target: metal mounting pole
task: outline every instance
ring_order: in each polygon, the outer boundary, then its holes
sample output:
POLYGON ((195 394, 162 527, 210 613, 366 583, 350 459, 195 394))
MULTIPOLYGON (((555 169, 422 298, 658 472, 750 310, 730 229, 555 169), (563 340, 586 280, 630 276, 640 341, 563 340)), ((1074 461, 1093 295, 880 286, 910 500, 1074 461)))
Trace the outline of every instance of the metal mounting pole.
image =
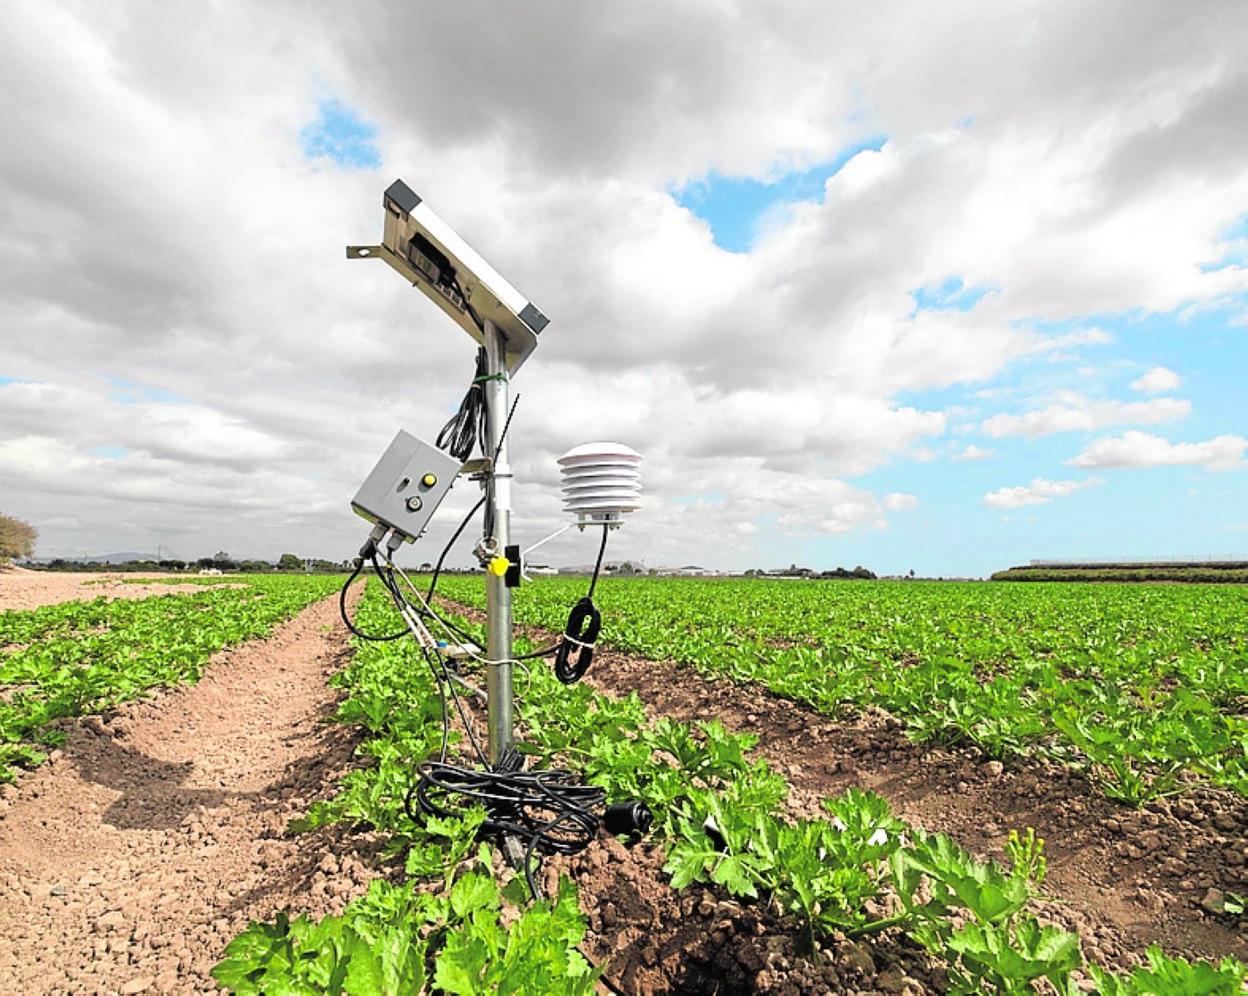
MULTIPOLYGON (((509 405, 509 382, 505 359, 505 341, 499 329, 487 319, 484 330, 488 380, 484 384, 489 427, 486 455, 493 457, 493 471, 487 493, 487 516, 493 524, 492 534, 484 537, 487 546, 492 546, 496 556, 502 556, 510 541, 511 481, 507 442, 503 436, 509 405)), ((512 746, 513 738, 512 635, 512 598, 504 578, 486 570, 487 619, 487 655, 490 661, 509 662, 489 665, 487 671, 488 755, 492 764, 497 764, 505 751, 512 746)))

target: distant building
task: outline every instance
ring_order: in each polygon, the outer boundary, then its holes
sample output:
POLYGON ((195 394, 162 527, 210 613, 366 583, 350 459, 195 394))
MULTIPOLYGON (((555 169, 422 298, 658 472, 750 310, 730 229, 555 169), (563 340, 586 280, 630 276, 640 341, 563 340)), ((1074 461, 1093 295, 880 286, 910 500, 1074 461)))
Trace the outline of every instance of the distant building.
POLYGON ((677 576, 719 576, 721 572, 696 565, 686 565, 682 566, 657 567, 654 572, 658 576, 670 577, 677 576))

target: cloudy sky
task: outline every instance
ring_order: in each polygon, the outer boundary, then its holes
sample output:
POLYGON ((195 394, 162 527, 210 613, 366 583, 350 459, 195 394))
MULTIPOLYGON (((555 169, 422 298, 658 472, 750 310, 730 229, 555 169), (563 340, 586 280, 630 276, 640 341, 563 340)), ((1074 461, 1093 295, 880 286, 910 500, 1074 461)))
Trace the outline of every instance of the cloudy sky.
MULTIPOLYGON (((559 524, 556 456, 581 441, 618 438, 645 454, 647 507, 613 538, 612 556, 723 567, 865 564, 879 571, 977 575, 1034 557, 1248 554, 1248 64, 1244 2, 859 4, 810 2, 108 4, 9 0, 0 11, 0 510, 36 523, 43 556, 162 550, 168 555, 350 556, 366 530, 347 502, 398 427, 430 439, 456 406, 473 369, 473 343, 384 265, 345 260, 343 245, 380 239, 382 189, 400 176, 552 319, 516 382, 521 398, 512 429, 519 539, 532 542, 559 524)), ((431 559, 475 494, 460 486, 411 560, 431 559)), ((592 540, 572 532, 542 554, 557 564, 592 560, 592 540)))

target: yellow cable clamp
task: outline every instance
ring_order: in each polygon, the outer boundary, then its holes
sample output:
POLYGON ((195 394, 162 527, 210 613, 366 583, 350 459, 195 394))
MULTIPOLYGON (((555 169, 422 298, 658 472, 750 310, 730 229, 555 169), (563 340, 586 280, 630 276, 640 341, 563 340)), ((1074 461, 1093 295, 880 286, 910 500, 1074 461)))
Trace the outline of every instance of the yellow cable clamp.
POLYGON ((497 556, 490 560, 487 568, 490 573, 498 577, 503 577, 510 566, 510 562, 507 557, 497 556))

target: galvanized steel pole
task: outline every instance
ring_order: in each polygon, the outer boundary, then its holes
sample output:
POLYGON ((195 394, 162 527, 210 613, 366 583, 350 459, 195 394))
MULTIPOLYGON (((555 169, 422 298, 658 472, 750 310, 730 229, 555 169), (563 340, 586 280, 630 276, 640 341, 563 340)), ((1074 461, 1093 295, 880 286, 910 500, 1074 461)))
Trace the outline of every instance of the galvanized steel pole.
MULTIPOLYGON (((492 523, 492 531, 484 537, 494 556, 502 556, 510 541, 511 481, 507 442, 503 434, 508 414, 509 382, 505 359, 505 343, 502 333, 487 319, 484 331, 488 379, 484 385, 488 424, 487 456, 494 458, 487 496, 487 521, 492 523)), ((512 607, 511 590, 505 585, 505 578, 488 569, 486 573, 487 619, 487 656, 493 663, 487 666, 488 757, 495 766, 513 742, 512 631, 512 607)))

